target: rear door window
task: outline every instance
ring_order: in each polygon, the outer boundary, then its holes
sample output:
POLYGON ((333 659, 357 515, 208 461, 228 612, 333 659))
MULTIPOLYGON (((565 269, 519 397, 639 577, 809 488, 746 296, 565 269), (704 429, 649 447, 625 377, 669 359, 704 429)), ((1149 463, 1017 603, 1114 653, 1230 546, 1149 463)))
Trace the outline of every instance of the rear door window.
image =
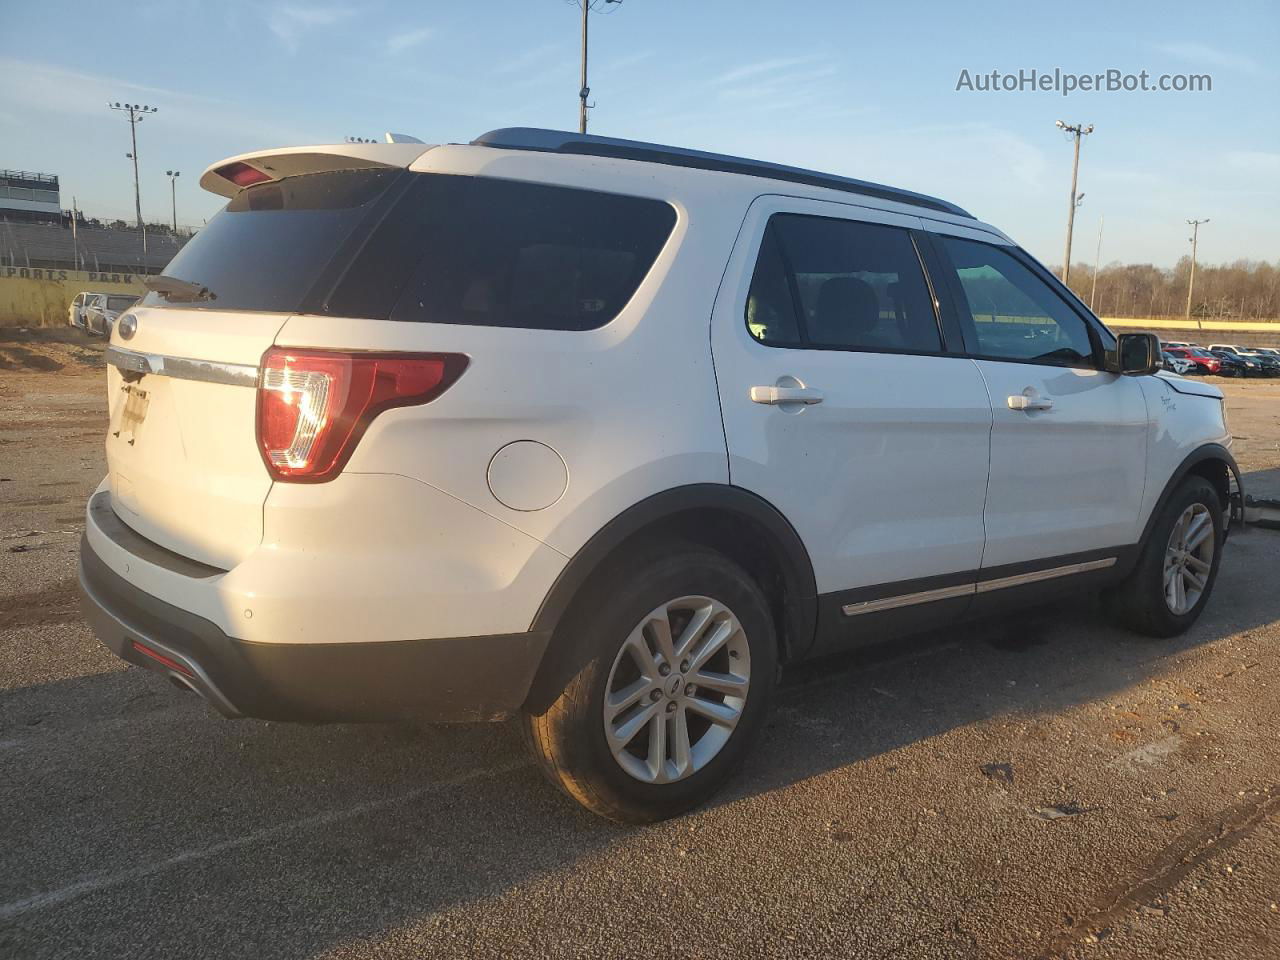
POLYGON ((747 323, 752 336, 769 345, 897 352, 938 352, 942 346, 937 319, 918 254, 908 230, 900 227, 795 214, 776 214, 770 218, 748 298, 747 323))
POLYGON ((674 227, 676 216, 673 206, 657 200, 526 182, 422 173, 357 259, 328 305, 329 312, 366 316, 384 309, 378 303, 395 294, 388 317, 392 320, 555 330, 588 330, 607 324, 623 309, 649 271, 674 227))

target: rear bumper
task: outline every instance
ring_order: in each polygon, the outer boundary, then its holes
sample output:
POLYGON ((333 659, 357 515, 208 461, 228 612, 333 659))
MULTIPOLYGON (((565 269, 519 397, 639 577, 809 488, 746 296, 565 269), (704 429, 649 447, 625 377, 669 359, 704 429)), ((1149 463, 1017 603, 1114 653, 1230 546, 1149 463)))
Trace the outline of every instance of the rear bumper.
POLYGON ((315 644, 250 642, 229 637, 215 623, 151 596, 112 571, 94 551, 87 538, 82 538, 79 570, 83 613, 96 634, 110 649, 127 662, 159 672, 202 695, 226 716, 298 721, 384 721, 406 719, 433 721, 486 721, 507 719, 522 707, 550 637, 543 633, 528 633, 422 640, 315 644))

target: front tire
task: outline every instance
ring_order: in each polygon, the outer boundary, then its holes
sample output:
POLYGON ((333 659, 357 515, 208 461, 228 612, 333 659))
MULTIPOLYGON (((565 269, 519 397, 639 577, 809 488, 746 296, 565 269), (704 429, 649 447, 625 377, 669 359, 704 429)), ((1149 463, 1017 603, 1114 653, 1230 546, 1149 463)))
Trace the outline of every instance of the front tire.
POLYGON ((1207 479, 1191 475, 1179 485, 1161 510, 1133 571, 1124 581, 1108 590, 1104 598, 1113 616, 1124 625, 1140 633, 1156 637, 1171 637, 1185 632, 1199 617, 1211 594, 1220 564, 1224 539, 1223 508, 1218 492, 1207 479))
POLYGON ((674 817, 706 801, 735 770, 759 732, 771 700, 777 672, 777 644, 770 608, 756 581, 721 553, 685 546, 651 551, 635 562, 614 565, 586 587, 590 591, 566 621, 566 641, 576 644, 583 665, 544 715, 524 715, 526 740, 548 779, 588 809, 619 823, 644 823, 674 817))

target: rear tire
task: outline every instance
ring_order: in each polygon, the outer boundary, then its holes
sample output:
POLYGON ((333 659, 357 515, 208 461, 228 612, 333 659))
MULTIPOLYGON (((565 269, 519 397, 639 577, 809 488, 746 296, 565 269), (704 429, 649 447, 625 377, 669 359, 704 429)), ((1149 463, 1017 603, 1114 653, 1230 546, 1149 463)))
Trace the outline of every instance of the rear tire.
POLYGON ((549 780, 586 808, 618 823, 644 823, 674 817, 706 801, 734 772, 758 734, 770 704, 777 673, 777 643, 770 608, 759 586, 743 569, 719 553, 689 545, 665 546, 626 563, 616 563, 587 585, 591 594, 570 613, 563 639, 576 645, 581 667, 544 715, 525 714, 522 724, 528 745, 549 780))
POLYGON ((1104 600, 1113 618, 1133 630, 1152 637, 1171 637, 1185 632, 1198 618, 1209 598, 1215 583, 1221 558, 1224 535, 1222 502, 1214 486, 1203 477, 1191 476, 1181 482, 1160 512, 1134 569, 1124 581, 1105 592, 1104 600))

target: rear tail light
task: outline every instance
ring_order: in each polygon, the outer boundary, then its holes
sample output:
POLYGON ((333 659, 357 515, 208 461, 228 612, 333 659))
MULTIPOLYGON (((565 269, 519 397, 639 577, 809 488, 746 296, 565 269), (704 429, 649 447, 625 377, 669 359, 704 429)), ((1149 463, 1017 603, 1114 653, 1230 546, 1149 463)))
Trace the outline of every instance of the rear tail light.
POLYGON ((378 354, 272 348, 263 357, 257 397, 257 429, 260 451, 269 472, 275 479, 296 482, 320 482, 334 478, 347 462, 371 420, 386 409, 428 403, 449 388, 465 370, 469 358, 460 354, 378 354))

